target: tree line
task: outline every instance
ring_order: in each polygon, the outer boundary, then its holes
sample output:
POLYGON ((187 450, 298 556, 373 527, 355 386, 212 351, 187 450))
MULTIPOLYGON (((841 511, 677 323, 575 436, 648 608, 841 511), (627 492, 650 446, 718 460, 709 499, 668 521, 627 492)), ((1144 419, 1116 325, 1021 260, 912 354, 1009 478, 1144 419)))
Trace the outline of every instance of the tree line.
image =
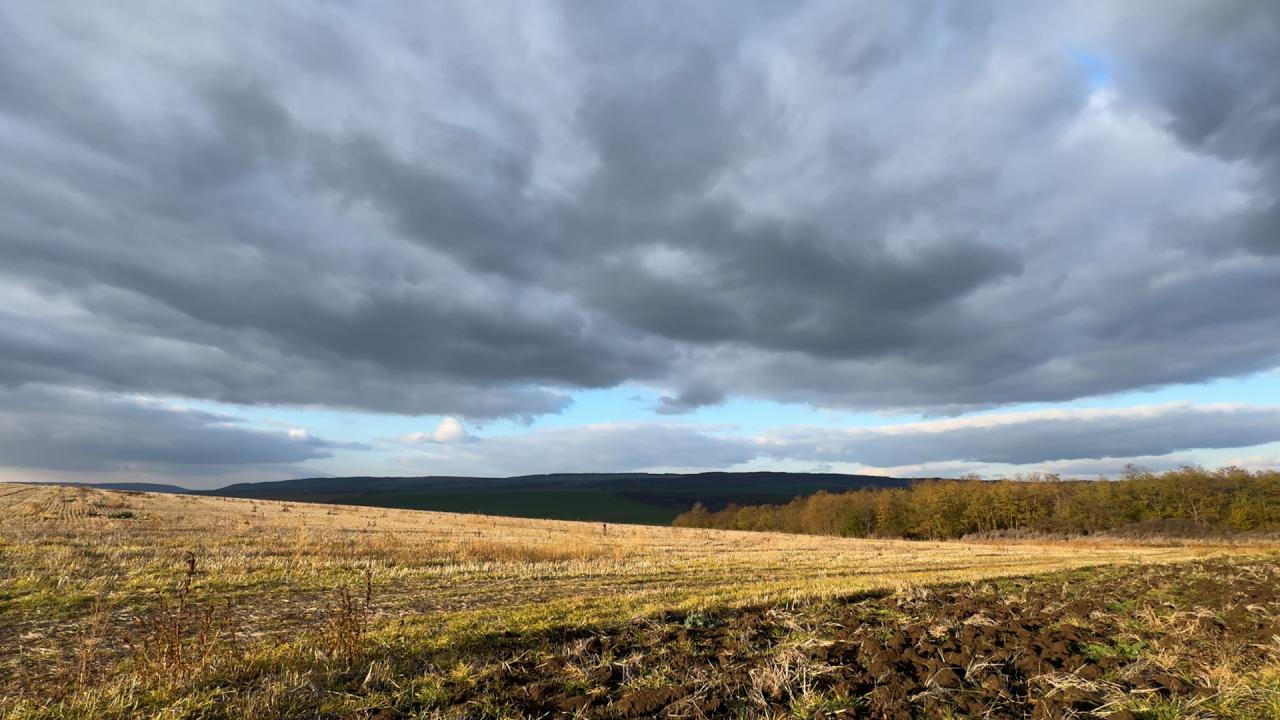
POLYGON ((975 476, 954 480, 923 480, 904 488, 859 490, 840 493, 821 492, 780 505, 731 505, 717 512, 698 505, 674 519, 675 526, 686 527, 771 531, 861 537, 892 537, 922 539, 960 538, 967 535, 1011 531, 1062 533, 1078 535, 1147 527, 1154 532, 1227 533, 1280 530, 1280 471, 1250 471, 1230 466, 1214 470, 1188 466, 1158 474, 1130 466, 1121 480, 1064 480, 1053 474, 1032 473, 1009 480, 984 480, 975 476))

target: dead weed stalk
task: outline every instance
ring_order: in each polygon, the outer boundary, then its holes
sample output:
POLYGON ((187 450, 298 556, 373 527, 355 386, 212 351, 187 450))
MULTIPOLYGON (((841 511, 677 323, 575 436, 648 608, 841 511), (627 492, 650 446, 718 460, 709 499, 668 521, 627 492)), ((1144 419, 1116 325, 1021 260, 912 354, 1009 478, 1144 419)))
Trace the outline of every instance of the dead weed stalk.
POLYGON ((236 647, 236 634, 230 600, 220 608, 212 603, 197 607, 193 593, 193 582, 197 569, 196 555, 188 550, 184 558, 186 568, 173 600, 162 599, 160 606, 139 621, 134 629, 125 636, 125 643, 131 649, 139 674, 155 679, 165 679, 176 682, 189 678, 212 664, 221 650, 236 647))

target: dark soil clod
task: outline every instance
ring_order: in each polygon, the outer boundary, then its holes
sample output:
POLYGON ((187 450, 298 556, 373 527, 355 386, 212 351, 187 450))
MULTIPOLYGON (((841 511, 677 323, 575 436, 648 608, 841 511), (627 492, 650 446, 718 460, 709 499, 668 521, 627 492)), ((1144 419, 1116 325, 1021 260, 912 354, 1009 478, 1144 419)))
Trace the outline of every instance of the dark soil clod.
POLYGON ((992 718, 1109 718, 1131 720, 1139 716, 1123 707, 1127 696, 1174 698, 1202 695, 1207 691, 1182 668, 1161 666, 1148 657, 1149 650, 1177 640, 1186 656, 1212 648, 1248 654, 1270 640, 1280 613, 1280 571, 1274 563, 1215 560, 1172 566, 1109 568, 1073 573, 1068 583, 1061 576, 937 588, 913 594, 816 603, 792 608, 756 608, 718 614, 714 623, 695 623, 675 614, 595 632, 588 638, 543 650, 543 660, 518 673, 519 663, 505 662, 506 671, 457 694, 454 707, 469 707, 480 698, 499 701, 528 717, 616 719, 620 718, 853 717, 885 719, 947 716, 992 718), (1142 612, 1164 612, 1171 597, 1184 620, 1177 638, 1159 628, 1142 629, 1142 612), (1213 576, 1213 583, 1187 579, 1213 576))

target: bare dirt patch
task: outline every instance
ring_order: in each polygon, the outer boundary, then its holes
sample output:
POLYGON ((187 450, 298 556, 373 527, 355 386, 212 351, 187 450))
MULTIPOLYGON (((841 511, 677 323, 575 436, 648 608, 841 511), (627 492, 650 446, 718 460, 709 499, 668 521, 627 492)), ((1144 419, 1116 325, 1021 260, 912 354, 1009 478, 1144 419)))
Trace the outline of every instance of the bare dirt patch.
POLYGON ((477 704, 499 705, 516 716, 603 718, 862 717, 900 720, 923 717, 1025 718, 1262 717, 1280 701, 1280 687, 1248 688, 1258 697, 1231 716, 1231 702, 1247 676, 1280 662, 1280 572, 1274 562, 1209 561, 1148 568, 1102 569, 1030 579, 916 590, 893 595, 790 607, 757 608, 717 614, 674 614, 602 631, 574 631, 504 657, 494 656, 484 672, 445 692, 436 711, 447 717, 474 717, 477 704), (1152 715, 1152 708, 1177 708, 1177 714, 1152 715))

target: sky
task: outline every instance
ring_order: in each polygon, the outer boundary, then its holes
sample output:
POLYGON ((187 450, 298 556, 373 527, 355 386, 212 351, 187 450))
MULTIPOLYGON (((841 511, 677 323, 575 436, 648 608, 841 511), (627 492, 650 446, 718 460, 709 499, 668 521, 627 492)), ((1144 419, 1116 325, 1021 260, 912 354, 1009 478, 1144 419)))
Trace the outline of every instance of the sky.
POLYGON ((1156 470, 1187 464, 1280 468, 1280 4, 1242 0, 975 2, 324 2, 92 3, 0 3, 0 480, 169 482, 195 487, 312 476, 777 469, 907 475, 1117 474, 1129 463, 1156 470))

